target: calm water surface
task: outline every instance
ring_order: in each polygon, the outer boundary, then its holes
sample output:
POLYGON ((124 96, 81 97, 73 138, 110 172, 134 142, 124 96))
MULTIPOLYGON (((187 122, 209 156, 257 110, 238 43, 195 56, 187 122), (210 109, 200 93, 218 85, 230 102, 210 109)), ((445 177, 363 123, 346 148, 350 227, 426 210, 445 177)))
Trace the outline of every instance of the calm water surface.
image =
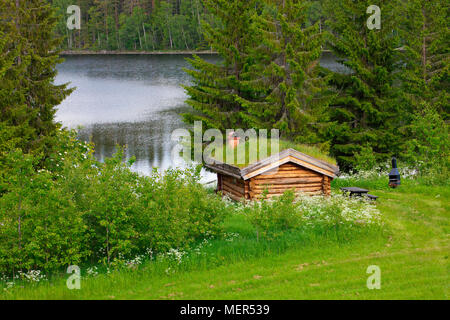
MULTIPOLYGON (((127 145, 127 157, 135 156, 137 160, 132 169, 143 174, 149 174, 154 167, 164 170, 174 166, 171 157, 172 147, 171 134, 175 129, 187 127, 182 121, 180 114, 191 109, 184 102, 187 97, 181 85, 189 83, 189 78, 182 69, 189 66, 183 55, 152 56, 148 55, 98 56, 67 56, 65 62, 58 66, 57 84, 69 82, 77 89, 58 108, 57 121, 70 128, 80 128, 79 133, 80 139, 95 142, 96 157, 101 160, 114 154, 116 145, 127 145)), ((331 69, 337 70, 338 66, 331 55, 325 54, 321 64, 331 69)), ((203 171, 203 181, 212 181, 215 175, 203 171)), ((214 61, 218 59, 213 56, 205 56, 206 60, 214 61)))

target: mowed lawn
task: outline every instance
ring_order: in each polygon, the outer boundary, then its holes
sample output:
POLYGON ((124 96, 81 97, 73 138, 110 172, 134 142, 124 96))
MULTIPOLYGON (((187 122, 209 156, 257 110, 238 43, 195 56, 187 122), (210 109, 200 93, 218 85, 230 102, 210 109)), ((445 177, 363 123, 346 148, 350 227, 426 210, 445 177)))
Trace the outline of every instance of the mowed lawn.
MULTIPOLYGON (((289 247, 277 253, 276 247, 268 247, 268 253, 245 256, 245 252, 239 252, 239 256, 216 266, 203 265, 169 275, 164 272, 151 271, 145 266, 139 270, 126 272, 114 272, 107 276, 101 275, 95 278, 82 279, 81 290, 68 290, 65 285, 66 277, 33 287, 19 288, 0 294, 2 299, 448 299, 450 279, 449 258, 450 244, 449 239, 450 193, 448 188, 406 185, 396 190, 370 190, 380 198, 377 205, 382 214, 386 225, 385 231, 361 236, 337 243, 331 240, 289 247), (369 265, 378 265, 381 270, 381 290, 369 290, 366 285, 368 275, 366 271, 369 265)), ((227 224, 227 231, 244 233, 246 226, 239 220, 227 224)), ((228 260, 226 251, 223 257, 217 253, 217 259, 228 260)), ((242 240, 238 238, 233 245, 242 240)))

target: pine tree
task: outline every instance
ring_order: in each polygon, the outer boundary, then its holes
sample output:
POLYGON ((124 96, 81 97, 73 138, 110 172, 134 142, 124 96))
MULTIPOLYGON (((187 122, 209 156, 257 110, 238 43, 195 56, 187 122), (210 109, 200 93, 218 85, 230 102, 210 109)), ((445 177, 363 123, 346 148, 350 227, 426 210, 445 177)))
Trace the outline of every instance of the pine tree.
POLYGON ((242 75, 247 62, 249 48, 252 44, 249 32, 255 7, 255 1, 227 0, 205 0, 205 7, 221 21, 219 26, 203 23, 204 36, 209 43, 212 49, 218 52, 222 60, 218 63, 211 63, 197 56, 188 60, 194 69, 185 70, 193 79, 193 85, 184 87, 190 98, 186 101, 197 112, 183 115, 186 121, 190 124, 197 120, 203 121, 206 128, 217 128, 223 130, 229 128, 243 128, 245 120, 243 107, 236 99, 242 96, 244 92, 242 75))
POLYGON ((54 121, 55 107, 72 91, 67 89, 67 85, 55 85, 56 66, 60 61, 57 49, 60 43, 60 39, 55 39, 53 31, 57 21, 51 8, 46 0, 7 0, 2 2, 0 13, 0 32, 6 35, 7 42, 2 42, 0 54, 2 64, 0 68, 2 76, 0 83, 0 123, 14 129, 14 135, 18 138, 14 147, 19 148, 25 153, 41 154, 45 156, 60 125, 54 121))
POLYGON ((427 1, 413 0, 402 1, 404 10, 402 15, 403 19, 401 26, 401 36, 404 42, 402 49, 405 63, 405 69, 402 73, 403 86, 407 101, 413 108, 414 113, 420 112, 424 102, 436 109, 444 119, 449 120, 449 67, 450 57, 449 52, 450 32, 448 26, 449 2, 444 0, 431 0, 427 1))
POLYGON ((395 86, 395 80, 400 61, 398 53, 399 40, 396 33, 398 9, 396 10, 397 1, 389 0, 378 1, 378 5, 381 9, 381 29, 368 30, 367 23, 369 16, 366 12, 373 1, 358 1, 348 0, 336 1, 328 0, 326 5, 328 24, 332 31, 330 38, 329 45, 333 52, 348 69, 346 74, 334 73, 331 83, 336 88, 336 95, 329 112, 331 123, 328 137, 332 144, 331 152, 337 159, 341 167, 345 170, 355 166, 354 155, 366 148, 372 148, 377 160, 385 160, 391 155, 398 152, 401 144, 400 137, 396 130, 403 125, 402 106, 397 103, 399 91, 395 86))
MULTIPOLYGON (((10 98, 11 87, 15 84, 11 81, 8 81, 4 76, 14 63, 18 48, 14 48, 13 43, 9 34, 4 33, 5 27, 9 22, 8 22, 2 18, 0 21, 0 42, 0 79, 2 79, 0 86, 0 100, 9 103, 11 96, 10 98)), ((16 132, 16 127, 13 126, 1 116, 0 127, 0 155, 4 152, 11 150, 19 141, 16 132)), ((5 5, 3 2, 0 6, 0 10, 5 10, 5 5)))
POLYGON ((245 107, 248 123, 257 128, 278 128, 284 136, 304 142, 317 142, 315 125, 323 114, 326 107, 322 95, 324 88, 324 80, 319 73, 319 60, 321 55, 323 39, 318 23, 312 26, 307 26, 309 21, 307 15, 309 4, 303 0, 277 0, 267 2, 264 11, 256 17, 250 33, 255 35, 254 42, 259 44, 254 50, 249 51, 252 58, 252 64, 246 74, 247 96, 251 98, 239 97, 238 101, 245 107))

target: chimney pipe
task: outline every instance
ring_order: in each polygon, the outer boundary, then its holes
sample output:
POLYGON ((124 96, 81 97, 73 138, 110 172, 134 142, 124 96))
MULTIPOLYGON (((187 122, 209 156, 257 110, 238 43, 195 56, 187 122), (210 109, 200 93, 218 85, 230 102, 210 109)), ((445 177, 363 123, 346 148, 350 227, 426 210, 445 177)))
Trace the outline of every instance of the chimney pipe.
POLYGON ((230 132, 228 136, 228 143, 231 148, 234 149, 238 146, 240 141, 240 137, 235 134, 235 132, 230 132))
POLYGON ((394 156, 392 159, 392 168, 397 168, 397 160, 394 156))

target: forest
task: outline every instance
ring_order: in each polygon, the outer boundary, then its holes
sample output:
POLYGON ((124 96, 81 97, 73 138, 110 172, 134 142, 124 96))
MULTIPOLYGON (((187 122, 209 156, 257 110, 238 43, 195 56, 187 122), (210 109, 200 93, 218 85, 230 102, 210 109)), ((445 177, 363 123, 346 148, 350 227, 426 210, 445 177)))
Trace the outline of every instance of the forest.
POLYGON ((0 299, 53 298, 152 298, 156 299, 211 298, 291 299, 295 298, 343 299, 448 298, 448 282, 449 186, 450 151, 449 134, 449 3, 445 0, 379 0, 381 27, 368 28, 370 0, 183 0, 169 1, 77 0, 1 0, 0 5, 0 269, 0 299), (220 57, 215 63, 195 54, 188 56, 190 83, 184 86, 187 107, 181 116, 188 125, 201 120, 205 129, 279 129, 281 138, 313 148, 335 159, 342 173, 331 183, 332 195, 312 197, 289 191, 273 201, 233 202, 200 182, 201 165, 185 169, 175 168, 145 176, 130 169, 137 158, 126 158, 124 147, 118 145, 116 155, 100 160, 95 157, 95 145, 78 139, 77 132, 68 130, 55 120, 58 106, 77 89, 55 81, 63 50, 149 51, 158 50, 194 50, 211 49, 220 57), (367 267, 376 263, 387 269, 386 291, 368 290, 364 286, 367 267), (83 290, 68 291, 65 279, 67 267, 75 265, 83 267, 83 290), (66 25, 66 8, 75 2, 82 8, 82 29, 69 31, 66 25), (398 189, 390 188, 386 165, 393 155, 399 159, 402 181, 398 189), (341 195, 341 187, 371 188, 378 202, 341 195), (332 72, 320 64, 324 49, 330 50, 347 72, 332 72))
MULTIPOLYGON (((185 89, 191 98, 186 102, 203 115, 186 114, 185 119, 189 124, 197 119, 214 128, 278 128, 286 136, 299 142, 318 146, 336 157, 343 170, 356 169, 356 163, 374 163, 387 160, 392 154, 409 161, 418 161, 416 141, 425 137, 417 137, 419 122, 428 117, 436 127, 428 129, 435 130, 448 120, 448 3, 436 0, 425 3, 416 0, 380 1, 382 9, 382 30, 370 30, 366 26, 368 1, 286 1, 223 1, 179 0, 126 1, 90 0, 76 1, 81 10, 81 30, 70 30, 66 27, 68 0, 56 0, 51 2, 57 13, 56 33, 61 39, 59 48, 65 50, 100 51, 194 51, 209 50, 218 52, 228 66, 214 71, 198 57, 191 61, 194 69, 198 68, 200 73, 188 71, 199 84, 185 89), (324 49, 331 51, 352 74, 343 75, 326 71, 317 63, 324 49), (221 79, 221 83, 210 88, 202 82, 207 75, 208 81, 221 79), (232 69, 235 79, 230 79, 232 69)), ((437 148, 435 143, 422 141, 417 143, 433 144, 437 148)))
POLYGON ((422 171, 430 170, 448 173, 449 65, 449 53, 448 2, 437 0, 424 2, 415 0, 379 1, 382 12, 380 29, 368 27, 370 1, 322 1, 320 18, 312 24, 309 14, 313 8, 310 1, 220 1, 204 0, 206 7, 218 20, 219 24, 204 24, 204 35, 210 45, 225 60, 220 64, 211 64, 197 56, 189 60, 193 70, 186 70, 194 80, 194 84, 186 87, 189 98, 187 102, 197 112, 184 115, 186 122, 202 121, 208 128, 234 128, 279 129, 283 138, 318 147, 336 158, 342 171, 369 169, 396 156, 408 163, 419 165, 422 171), (319 60, 326 46, 349 72, 333 72, 322 67, 319 60))
MULTIPOLYGON (((209 45, 203 36, 202 21, 212 24, 218 23, 218 19, 213 16, 205 7, 202 0, 79 0, 75 1, 69 0, 50 0, 59 17, 55 32, 64 39, 61 45, 64 50, 80 50, 135 51, 176 50, 198 51, 210 49, 209 45), (69 30, 66 26, 66 21, 69 16, 66 11, 70 5, 78 5, 81 10, 81 30, 69 30)), ((321 7, 320 2, 314 1, 310 11, 311 23, 321 20, 321 7)))
POLYGON ((202 36, 201 25, 202 20, 213 22, 214 18, 207 13, 201 0, 86 0, 73 1, 69 0, 52 0, 52 4, 60 18, 56 28, 58 35, 64 38, 61 48, 71 50, 109 50, 113 51, 140 50, 150 51, 159 50, 196 50, 207 49, 208 45, 202 36), (81 10, 81 30, 68 30, 66 26, 67 15, 66 10, 72 3, 78 5, 81 10))

